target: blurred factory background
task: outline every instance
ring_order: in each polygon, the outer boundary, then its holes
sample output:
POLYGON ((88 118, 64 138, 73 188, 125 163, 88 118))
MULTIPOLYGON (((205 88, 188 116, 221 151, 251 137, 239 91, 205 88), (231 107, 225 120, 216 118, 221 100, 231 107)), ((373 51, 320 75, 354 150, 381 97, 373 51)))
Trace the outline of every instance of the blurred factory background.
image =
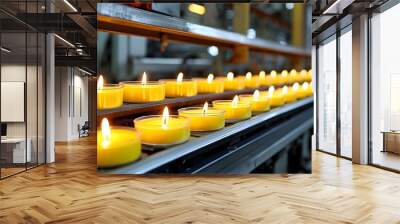
MULTIPOLYGON (((105 32, 98 32, 97 41, 97 61, 100 74, 104 76, 108 82, 115 82, 127 80, 136 80, 145 71, 151 74, 151 79, 156 80, 160 78, 175 78, 178 72, 183 72, 187 78, 205 76, 211 73, 224 76, 227 72, 232 71, 236 74, 243 74, 248 71, 255 72, 262 70, 268 71, 273 69, 278 70, 297 68, 297 69, 310 68, 310 59, 295 58, 263 52, 249 51, 247 47, 238 46, 233 48, 221 47, 206 39, 181 42, 169 41, 168 36, 161 36, 154 38, 147 38, 151 35, 144 33, 136 33, 139 36, 105 32)), ((156 3, 134 3, 129 5, 175 18, 178 24, 183 21, 192 24, 198 24, 210 28, 209 32, 222 30, 244 34, 248 40, 256 42, 260 39, 277 46, 293 46, 304 49, 311 49, 311 34, 305 30, 311 30, 311 5, 289 3, 281 4, 257 4, 235 3, 218 4, 212 3, 199 4, 187 3, 172 3, 168 4, 156 3)), ((152 20, 151 16, 146 19, 152 20)))

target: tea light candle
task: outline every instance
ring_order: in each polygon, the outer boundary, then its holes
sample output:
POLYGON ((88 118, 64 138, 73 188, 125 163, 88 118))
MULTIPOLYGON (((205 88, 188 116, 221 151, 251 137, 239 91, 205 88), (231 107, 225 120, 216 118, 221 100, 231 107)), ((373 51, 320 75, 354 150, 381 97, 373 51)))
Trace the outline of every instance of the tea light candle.
POLYGON ((275 86, 282 85, 283 83, 282 84, 282 80, 281 76, 278 76, 277 72, 274 70, 273 69, 270 73, 271 80, 271 84, 275 86))
POLYGON ((185 117, 190 120, 190 127, 191 131, 213 131, 221 129, 225 126, 225 116, 224 118, 225 111, 220 109, 213 108, 209 108, 207 101, 203 107, 193 107, 183 108, 178 110, 179 116, 185 117))
POLYGON ((140 139, 138 133, 134 129, 130 128, 120 127, 110 128, 107 118, 103 118, 101 125, 101 130, 97 130, 97 166, 102 168, 113 167, 123 165, 132 162, 136 160, 140 157, 141 153, 141 146, 140 139))
POLYGON ((307 71, 304 69, 303 68, 300 72, 300 74, 299 74, 297 82, 305 82, 307 79, 307 71))
POLYGON ((235 78, 233 73, 231 72, 230 71, 227 75, 227 77, 223 79, 224 81, 224 90, 241 90, 245 88, 245 84, 243 78, 241 77, 235 78))
POLYGON ((294 93, 296 97, 296 99, 300 99, 304 97, 304 94, 301 88, 300 87, 299 83, 295 82, 297 83, 294 83, 292 87, 291 88, 291 89, 294 93))
POLYGON ((269 100, 269 105, 272 107, 278 107, 284 104, 284 97, 281 91, 275 91, 275 87, 274 86, 270 86, 272 87, 269 87, 268 92, 262 92, 261 95, 267 95, 269 100))
POLYGON ((100 75, 98 80, 97 87, 97 109, 109 109, 116 108, 122 106, 123 102, 123 90, 121 86, 117 84, 112 84, 104 85, 104 80, 102 76, 100 75))
POLYGON ((309 82, 312 81, 312 70, 310 69, 307 74, 307 79, 305 80, 309 82))
POLYGON ((255 76, 253 76, 251 72, 247 72, 244 78, 245 82, 245 87, 248 88, 253 88, 251 89, 258 88, 260 86, 259 77, 255 76))
POLYGON ((266 71, 260 71, 259 75, 260 85, 261 86, 271 86, 272 84, 272 80, 270 75, 267 76, 265 72, 266 71))
POLYGON ((287 70, 283 70, 281 73, 281 82, 282 86, 284 84, 288 84, 290 80, 289 79, 288 72, 287 70))
POLYGON ((269 100, 267 96, 263 95, 260 95, 260 94, 259 90, 255 90, 253 94, 253 95, 246 94, 244 95, 239 95, 240 102, 241 101, 247 101, 251 103, 251 108, 252 112, 256 112, 256 113, 268 111, 270 108, 269 100))
POLYGON ((120 82, 123 86, 124 97, 124 101, 130 103, 138 103, 149 102, 160 101, 165 99, 165 84, 158 82, 151 82, 147 81, 147 77, 146 73, 143 73, 142 80, 141 82, 135 81, 130 81, 120 82))
POLYGON ((295 93, 292 88, 289 89, 286 85, 282 88, 282 92, 284 96, 285 102, 286 103, 290 103, 296 101, 296 97, 295 93))
POLYGON ((298 75, 296 70, 294 69, 292 69, 289 74, 289 83, 295 83, 297 80, 298 75))
POLYGON ((251 116, 251 105, 249 102, 243 101, 239 101, 239 99, 237 95, 236 95, 232 101, 228 100, 219 100, 213 101, 213 104, 214 108, 225 110, 225 118, 227 123, 232 123, 250 118, 251 116))
MULTIPOLYGON (((312 96, 313 94, 313 92, 312 83, 310 82, 305 85, 307 85, 307 89, 306 93, 308 93, 305 95, 309 96, 312 96)), ((303 86, 305 84, 304 82, 303 86)))
POLYGON ((181 71, 178 75, 176 80, 161 80, 165 82, 166 86, 166 96, 169 97, 186 97, 193 96, 197 95, 197 82, 193 80, 183 80, 183 74, 181 71))
POLYGON ((214 79, 214 75, 213 74, 209 74, 207 78, 208 79, 195 79, 193 80, 197 81, 197 87, 198 93, 222 93, 224 90, 224 84, 223 80, 219 79, 214 79))
POLYGON ((140 117, 135 119, 134 122, 135 127, 141 136, 142 143, 144 144, 156 146, 166 146, 178 144, 185 142, 189 139, 190 135, 190 123, 188 119, 184 117, 179 116, 169 115, 168 108, 164 107, 163 115, 156 115, 140 117))

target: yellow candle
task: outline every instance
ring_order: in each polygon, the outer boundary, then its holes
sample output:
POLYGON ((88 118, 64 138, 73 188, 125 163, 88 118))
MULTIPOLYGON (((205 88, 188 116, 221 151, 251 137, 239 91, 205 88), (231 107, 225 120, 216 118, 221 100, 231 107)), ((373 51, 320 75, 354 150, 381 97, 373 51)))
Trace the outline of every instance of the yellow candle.
POLYGON ((270 108, 269 100, 267 96, 263 95, 260 95, 260 94, 259 90, 255 90, 253 94, 253 95, 246 94, 244 95, 240 95, 239 97, 240 101, 246 101, 251 103, 251 108, 252 112, 256 112, 256 113, 268 111, 270 108))
POLYGON ((193 80, 197 81, 197 87, 198 93, 222 93, 224 90, 224 84, 223 80, 219 79, 214 79, 214 75, 213 74, 209 74, 207 78, 208 79, 195 79, 193 80))
POLYGON ((109 167, 113 167, 126 164, 132 162, 136 160, 140 157, 141 153, 141 146, 140 139, 138 133, 134 129, 130 128, 120 127, 110 128, 108 121, 105 117, 101 123, 102 129, 97 131, 97 166, 103 168, 109 167))
POLYGON ((289 103, 293 102, 297 100, 296 97, 295 93, 292 88, 289 88, 285 85, 281 90, 284 96, 285 102, 285 103, 289 103))
POLYGON ((160 82, 153 82, 147 81, 147 78, 146 73, 144 73, 141 82, 135 81, 130 81, 122 82, 124 95, 124 102, 135 103, 149 102, 160 101, 165 99, 165 84, 164 84, 160 82))
POLYGON ((226 78, 223 78, 224 84, 224 90, 241 90, 245 88, 245 84, 243 79, 244 78, 240 77, 235 78, 233 73, 231 72, 229 72, 226 78))
POLYGON ((275 87, 274 86, 270 86, 272 87, 269 87, 268 91, 265 91, 261 92, 261 95, 264 96, 268 96, 269 101, 269 105, 272 107, 278 107, 284 104, 284 97, 281 91, 275 91, 275 87))
POLYGON ((253 76, 251 72, 247 72, 244 78, 245 82, 245 87, 248 88, 258 88, 260 85, 259 77, 255 76, 253 76))
POLYGON ((141 138, 143 144, 159 146, 165 146, 179 144, 185 142, 189 139, 190 135, 190 123, 188 119, 184 117, 179 116, 169 115, 167 106, 164 108, 163 116, 157 115, 147 116, 136 118, 134 121, 135 127, 140 134, 141 138))
POLYGON ((224 110, 212 108, 208 108, 208 103, 206 102, 203 107, 193 107, 183 108, 178 110, 179 116, 187 117, 190 121, 190 127, 191 131, 213 131, 221 129, 225 126, 225 120, 224 116, 225 112, 224 110))
POLYGON ((311 82, 312 80, 312 70, 310 69, 307 74, 307 77, 305 81, 311 82))
POLYGON ((305 82, 300 86, 302 87, 298 88, 297 93, 297 95, 299 99, 304 98, 308 96, 308 84, 309 83, 305 82))
POLYGON ((259 74, 260 86, 271 86, 272 84, 272 79, 270 75, 266 75, 265 71, 261 71, 259 74))
POLYGON ((214 108, 225 110, 225 118, 227 123, 232 123, 250 118, 251 116, 251 105, 249 102, 243 101, 239 101, 238 95, 237 97, 236 95, 232 101, 228 100, 219 100, 213 101, 213 104, 214 108))
POLYGON ((304 69, 303 68, 300 72, 300 74, 299 74, 297 82, 301 82, 299 83, 307 81, 307 71, 304 69))
POLYGON ((109 109, 116 108, 122 106, 123 102, 123 90, 121 86, 117 84, 112 84, 104 85, 104 81, 102 76, 99 76, 99 79, 97 85, 97 108, 101 110, 104 109, 109 109))
POLYGON ((282 77, 280 75, 278 76, 276 71, 274 70, 272 70, 270 74, 271 80, 271 85, 278 86, 278 85, 282 85, 283 83, 282 77))
POLYGON ((289 81, 288 71, 287 70, 283 70, 281 73, 281 83, 282 85, 287 84, 289 84, 290 79, 289 81))
POLYGON ((312 84, 310 81, 308 84, 307 92, 307 96, 312 96, 313 95, 313 91, 312 84))
POLYGON ((165 82, 166 86, 166 96, 169 97, 184 97, 193 96, 197 95, 197 82, 193 80, 183 80, 183 73, 179 73, 176 80, 161 80, 165 82))
POLYGON ((293 91, 294 95, 295 95, 296 99, 300 99, 304 97, 304 94, 301 88, 300 87, 299 83, 295 82, 297 83, 294 83, 292 87, 291 86, 290 90, 293 91))
POLYGON ((294 69, 292 69, 289 74, 289 83, 295 83, 297 81, 298 75, 297 71, 294 69))

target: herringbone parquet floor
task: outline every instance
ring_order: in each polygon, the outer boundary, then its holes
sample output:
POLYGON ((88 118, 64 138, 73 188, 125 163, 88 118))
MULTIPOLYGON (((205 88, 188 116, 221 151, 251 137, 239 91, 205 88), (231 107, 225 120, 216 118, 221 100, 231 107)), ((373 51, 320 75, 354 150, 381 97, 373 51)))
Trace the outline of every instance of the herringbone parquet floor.
POLYGON ((57 145, 57 163, 43 166, 10 178, 0 181, 0 223, 160 223, 309 223, 400 223, 400 175, 367 166, 352 165, 351 162, 318 152, 313 153, 313 175, 281 175, 214 177, 169 177, 103 176, 96 173, 95 163, 96 159, 95 139, 89 138, 81 141, 57 145))

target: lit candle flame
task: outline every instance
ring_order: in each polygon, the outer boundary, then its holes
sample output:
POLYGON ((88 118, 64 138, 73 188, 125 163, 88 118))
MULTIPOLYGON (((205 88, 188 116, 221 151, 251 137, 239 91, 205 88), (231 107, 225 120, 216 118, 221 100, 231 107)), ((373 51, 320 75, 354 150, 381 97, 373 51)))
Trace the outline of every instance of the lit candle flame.
POLYGON ((182 83, 183 78, 183 74, 184 73, 180 72, 177 77, 177 83, 182 83))
POLYGON ((251 72, 247 72, 245 77, 247 80, 251 80, 252 78, 252 73, 251 72))
POLYGON ((286 94, 288 93, 288 87, 285 85, 283 88, 283 93, 286 94))
POLYGON ((272 78, 273 77, 276 77, 277 76, 277 72, 274 70, 272 70, 270 74, 272 78))
POLYGON ((102 145, 103 147, 107 147, 110 144, 111 134, 110 126, 107 118, 103 118, 101 124, 102 141, 102 145))
POLYGON ((213 74, 209 74, 207 78, 207 82, 209 83, 213 83, 212 82, 214 78, 214 75, 213 74))
POLYGON ((302 84, 302 89, 304 90, 308 89, 309 85, 309 83, 305 82, 302 84))
POLYGON ((169 112, 168 107, 165 107, 163 111, 162 120, 162 127, 163 129, 167 129, 168 125, 169 117, 169 112))
POLYGON ((302 76, 306 76, 307 75, 307 71, 304 69, 303 68, 300 72, 301 77, 302 76))
POLYGON ((293 68, 290 72, 291 77, 292 76, 296 76, 297 75, 297 71, 294 69, 293 68))
POLYGON ((260 95, 260 94, 259 90, 255 90, 253 94, 253 99, 255 100, 259 99, 260 95))
POLYGON ((97 89, 102 89, 104 85, 104 80, 101 74, 98 79, 97 85, 97 89))
POLYGON ((236 94, 232 101, 232 107, 237 107, 239 100, 238 96, 236 94))
POLYGON ((268 90, 268 95, 270 99, 273 95, 275 90, 275 87, 274 86, 270 86, 268 90))
POLYGON ((281 74, 284 78, 285 77, 288 75, 288 71, 287 70, 283 70, 281 74))
POLYGON ((260 71, 259 76, 261 79, 265 79, 266 74, 265 71, 260 71))
POLYGON ((298 91, 299 87, 299 82, 298 84, 297 82, 293 84, 293 89, 294 91, 298 91))
POLYGON ((147 74, 144 72, 142 76, 142 81, 140 82, 144 85, 147 84, 147 74))
POLYGON ((227 75, 227 79, 229 80, 233 80, 234 78, 234 74, 231 72, 230 71, 227 75))
POLYGON ((205 102, 205 103, 202 110, 203 114, 206 114, 208 110, 208 102, 205 102))

